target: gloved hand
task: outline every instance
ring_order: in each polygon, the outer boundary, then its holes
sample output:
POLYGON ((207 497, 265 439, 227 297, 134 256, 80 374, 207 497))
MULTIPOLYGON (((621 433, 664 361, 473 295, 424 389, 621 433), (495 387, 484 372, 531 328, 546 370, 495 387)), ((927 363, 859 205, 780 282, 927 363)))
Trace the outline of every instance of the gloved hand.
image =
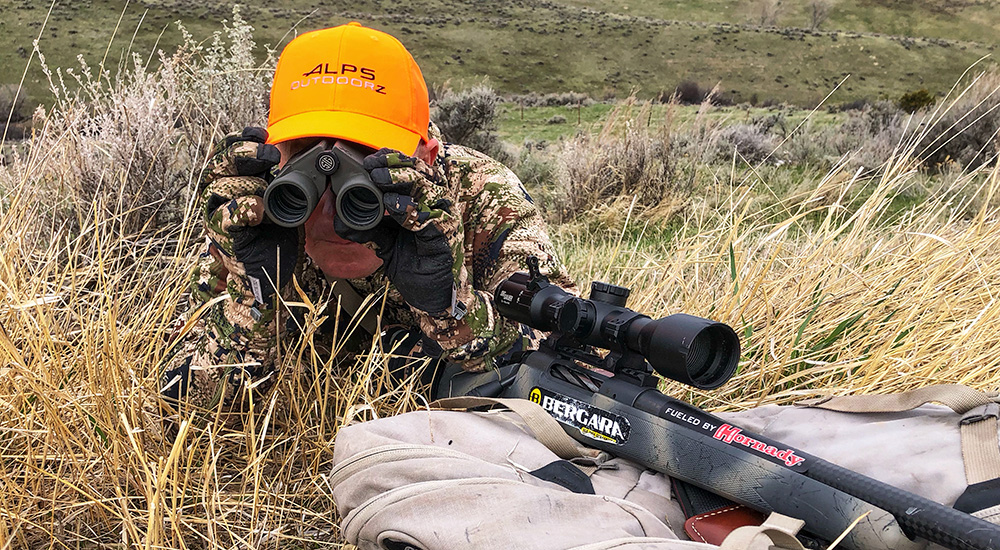
POLYGON ((263 195, 271 176, 270 171, 280 160, 280 154, 275 146, 266 144, 267 132, 263 128, 247 127, 242 133, 227 136, 219 145, 201 181, 205 210, 206 232, 211 242, 210 253, 223 269, 217 269, 220 279, 228 275, 227 288, 234 301, 252 307, 251 314, 258 322, 261 309, 269 309, 275 290, 281 288, 290 280, 299 257, 300 241, 298 229, 281 227, 265 221, 263 195))
POLYGON ((455 305, 456 269, 460 268, 461 257, 457 263, 455 254, 462 254, 460 219, 451 212, 453 204, 446 196, 448 190, 433 167, 421 160, 390 149, 382 149, 364 158, 364 168, 369 171, 372 181, 383 193, 383 199, 388 215, 380 224, 369 230, 360 231, 347 227, 339 218, 334 221, 335 230, 341 237, 359 243, 374 243, 376 255, 382 260, 386 275, 410 306, 435 316, 462 314, 453 310, 455 305))

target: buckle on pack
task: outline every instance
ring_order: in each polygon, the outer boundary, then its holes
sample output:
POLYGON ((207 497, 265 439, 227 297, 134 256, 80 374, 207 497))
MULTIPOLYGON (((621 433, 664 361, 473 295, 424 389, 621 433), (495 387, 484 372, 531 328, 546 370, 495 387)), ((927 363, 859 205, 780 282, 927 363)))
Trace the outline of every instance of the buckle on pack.
POLYGON ((1000 418, 1000 404, 994 403, 990 403, 972 409, 965 414, 960 421, 960 425, 968 425, 992 418, 1000 418))

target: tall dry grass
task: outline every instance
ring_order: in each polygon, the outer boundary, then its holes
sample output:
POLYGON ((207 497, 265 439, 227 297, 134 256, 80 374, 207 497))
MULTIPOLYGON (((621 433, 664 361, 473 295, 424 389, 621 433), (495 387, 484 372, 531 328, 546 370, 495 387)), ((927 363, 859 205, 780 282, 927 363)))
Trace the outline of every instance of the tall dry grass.
MULTIPOLYGON (((159 402, 158 366, 170 337, 185 326, 176 324, 197 242, 193 202, 181 200, 176 224, 137 224, 134 213, 147 204, 125 200, 124 181, 149 182, 173 173, 186 187, 198 177, 197 154, 185 154, 167 168, 151 162, 110 163, 85 178, 104 177, 111 196, 87 189, 70 156, 53 153, 79 125, 42 124, 36 139, 0 168, 0 460, 0 548, 290 548, 341 547, 335 512, 326 482, 336 430, 347 422, 421 406, 412 385, 391 386, 386 375, 386 354, 376 348, 345 370, 315 351, 331 345, 309 330, 286 345, 276 390, 246 414, 235 418, 189 408, 176 411, 159 402)), ((730 322, 743 337, 744 356, 737 378, 709 396, 671 386, 666 389, 713 408, 741 408, 767 402, 786 402, 813 392, 890 391, 949 381, 996 389, 999 346, 993 330, 1000 316, 994 284, 1000 274, 1000 218, 995 199, 1000 181, 995 165, 961 173, 929 200, 899 214, 887 207, 901 191, 922 181, 911 142, 901 143, 889 163, 875 174, 857 174, 841 162, 812 188, 774 200, 755 166, 732 167, 730 176, 715 183, 712 200, 690 205, 672 241, 652 239, 657 223, 628 216, 628 197, 596 214, 627 239, 563 224, 555 235, 578 280, 603 279, 633 287, 632 307, 655 316, 681 310, 730 322)), ((46 114, 47 121, 70 116, 76 108, 134 95, 129 86, 46 114)), ((137 147, 187 147, 181 141, 151 142, 146 134, 103 134, 104 139, 134 135, 137 147)), ((83 139, 72 147, 96 158, 108 151, 102 139, 83 139)), ((308 328, 330 313, 322 305, 303 303, 308 328)))
MULTIPOLYGON (((876 170, 857 165, 854 153, 845 154, 826 174, 817 174, 813 185, 779 193, 764 176, 765 163, 735 162, 695 197, 687 196, 680 223, 665 238, 654 217, 636 217, 637 200, 600 204, 559 229, 562 253, 578 280, 603 279, 633 288, 632 307, 655 316, 682 311, 728 321, 742 337, 743 357, 737 378, 709 395, 671 386, 708 407, 741 408, 772 402, 785 403, 816 392, 893 392, 935 383, 956 382, 989 389, 997 389, 1000 347, 990 335, 1000 310, 996 304, 1000 229, 1000 179, 994 151, 990 162, 929 177, 922 156, 943 122, 955 117, 945 108, 928 114, 921 125, 900 132, 885 161, 876 170)), ((667 197, 669 212, 677 212, 677 197, 667 197)), ((994 79, 976 77, 969 86, 975 87, 994 79)), ((973 94, 961 87, 954 92, 958 98, 973 94)))
MULTIPOLYGON (((346 421, 415 406, 411 388, 386 389, 384 355, 374 352, 361 359, 352 373, 338 372, 331 362, 316 359, 311 332, 294 344, 276 391, 240 419, 188 408, 176 411, 160 403, 157 367, 172 331, 192 258, 187 225, 141 237, 125 232, 119 220, 104 218, 98 205, 81 233, 42 244, 30 239, 31 226, 46 219, 46 213, 23 204, 18 194, 0 218, 0 245, 5 251, 0 266, 0 454, 0 548, 250 548, 339 546, 335 515, 323 476, 328 470, 335 430, 346 421)), ((307 314, 307 322, 325 313, 318 308, 307 314)))

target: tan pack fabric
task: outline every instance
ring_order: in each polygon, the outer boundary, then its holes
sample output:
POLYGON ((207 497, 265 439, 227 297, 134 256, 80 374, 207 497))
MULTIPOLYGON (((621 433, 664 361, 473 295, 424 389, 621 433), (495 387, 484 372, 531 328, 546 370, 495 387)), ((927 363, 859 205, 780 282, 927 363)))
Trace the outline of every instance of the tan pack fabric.
MULTIPOLYGON (((684 517, 670 495, 668 479, 639 466, 580 446, 562 432, 550 417, 531 412, 533 405, 510 404, 526 418, 505 409, 483 412, 423 411, 346 427, 338 435, 335 448, 335 469, 331 477, 334 499, 344 519, 343 530, 346 539, 363 549, 392 548, 393 539, 420 549, 470 548, 582 549, 715 549, 712 545, 681 540, 684 517), (579 494, 530 473, 561 458, 567 458, 589 473, 596 495, 579 494)), ((959 424, 983 404, 962 415, 945 406, 917 403, 914 409, 891 412, 844 412, 814 407, 767 407, 718 415, 735 424, 905 490, 951 505, 967 486, 959 424)), ((726 550, 796 548, 786 536, 797 529, 794 521, 771 518, 760 528, 735 530, 720 547, 726 550)), ((919 540, 903 542, 899 550, 941 548, 919 540)), ((975 514, 992 522, 1000 519, 999 507, 975 514)), ((894 407, 911 406, 912 396, 896 397, 894 407)), ((466 407, 490 403, 466 400, 449 406, 466 407)), ((997 443, 983 449, 1000 453, 997 443)))
MULTIPOLYGON (((522 400, 502 402, 520 413, 502 410, 475 413, 443 410, 420 411, 346 427, 340 430, 335 443, 334 469, 329 478, 346 540, 363 550, 412 548, 426 550, 465 548, 547 550, 716 550, 717 546, 678 539, 671 527, 681 528, 685 517, 670 496, 669 479, 622 459, 610 459, 606 454, 576 445, 572 438, 555 444, 565 458, 570 458, 589 471, 595 494, 579 494, 529 473, 561 459, 544 444, 561 440, 565 433, 550 431, 559 426, 535 404, 522 400)), ((800 544, 786 545, 796 520, 775 515, 759 528, 741 528, 722 548, 730 550, 802 549, 800 544)), ((447 401, 448 406, 473 406, 494 402, 477 400, 447 401)))
MULTIPOLYGON (((794 537, 803 526, 803 521, 772 513, 760 527, 742 527, 734 531, 723 543, 721 547, 709 546, 723 550, 804 550, 803 545, 794 537)), ((634 538, 606 541, 575 548, 572 550, 662 550, 670 548, 706 548, 704 544, 693 542, 674 541, 665 539, 634 538)))
POLYGON ((684 522, 681 512, 669 498, 669 480, 664 476, 597 452, 590 462, 600 468, 591 478, 596 495, 576 494, 553 482, 541 480, 528 473, 561 459, 537 440, 515 413, 503 411, 476 413, 451 411, 420 411, 346 427, 340 430, 335 443, 334 470, 329 478, 335 502, 342 517, 344 538, 363 549, 388 548, 386 540, 399 541, 425 550, 462 548, 545 549, 570 548, 603 540, 637 537, 675 538, 667 521, 684 522))
POLYGON ((971 485, 1000 477, 1000 441, 997 424, 1000 409, 997 392, 982 392, 959 384, 947 384, 930 386, 898 394, 833 396, 799 402, 795 405, 853 413, 877 413, 910 411, 928 403, 940 403, 962 416, 960 420, 961 444, 967 483, 971 485))

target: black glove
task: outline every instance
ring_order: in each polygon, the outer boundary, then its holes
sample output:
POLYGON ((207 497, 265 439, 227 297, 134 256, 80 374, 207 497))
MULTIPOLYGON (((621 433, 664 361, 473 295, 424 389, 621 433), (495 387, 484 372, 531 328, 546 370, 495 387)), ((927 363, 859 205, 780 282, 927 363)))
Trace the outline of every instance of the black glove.
POLYGON ((434 169, 421 160, 390 149, 382 149, 364 159, 364 168, 369 171, 372 181, 383 193, 383 201, 389 215, 377 226, 368 230, 356 230, 348 227, 338 218, 334 220, 335 231, 343 238, 360 243, 373 243, 378 257, 382 259, 386 275, 410 306, 433 315, 453 314, 456 278, 455 253, 461 253, 462 237, 460 220, 451 213, 452 202, 446 198, 447 189, 434 169))
POLYGON ((271 177, 271 168, 280 162, 280 154, 275 146, 266 144, 267 132, 263 128, 247 127, 241 134, 228 136, 219 144, 202 180, 205 215, 206 231, 212 243, 221 254, 217 258, 229 273, 228 287, 234 300, 249 306, 269 306, 271 297, 290 280, 298 260, 301 241, 298 228, 285 228, 266 221, 262 196, 271 177))

